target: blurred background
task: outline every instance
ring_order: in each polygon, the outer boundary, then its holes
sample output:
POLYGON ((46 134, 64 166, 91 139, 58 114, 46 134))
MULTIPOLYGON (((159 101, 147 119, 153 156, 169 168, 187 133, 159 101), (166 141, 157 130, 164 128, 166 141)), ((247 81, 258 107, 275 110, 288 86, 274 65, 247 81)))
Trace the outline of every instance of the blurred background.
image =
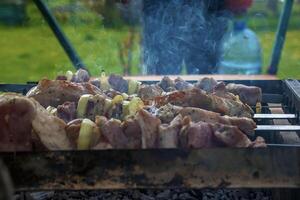
MULTIPOLYGON (((136 0, 130 4, 126 4, 122 1, 108 0, 45 0, 47 4, 76 50, 91 73, 96 77, 103 69, 108 73, 135 75, 142 73, 141 45, 142 41, 141 36, 142 29, 141 22, 142 15, 141 0, 136 0)), ((37 8, 31 0, 0 0, 0 83, 23 83, 29 81, 36 81, 44 77, 53 78, 60 73, 74 69, 67 56, 37 8)), ((247 13, 248 25, 257 35, 261 43, 263 55, 263 73, 265 73, 270 61, 273 46, 278 23, 283 4, 282 0, 255 0, 247 13)), ((278 78, 300 78, 300 0, 295 0, 285 43, 283 50, 278 73, 278 78)))

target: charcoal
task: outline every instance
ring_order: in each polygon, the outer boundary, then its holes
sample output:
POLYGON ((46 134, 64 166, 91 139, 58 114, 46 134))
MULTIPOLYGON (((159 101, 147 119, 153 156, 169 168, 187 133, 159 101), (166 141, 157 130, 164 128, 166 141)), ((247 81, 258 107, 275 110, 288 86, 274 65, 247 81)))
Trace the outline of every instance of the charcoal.
POLYGON ((168 199, 177 200, 197 200, 195 199, 209 200, 271 200, 272 198, 270 190, 265 190, 259 189, 255 190, 247 189, 206 189, 200 190, 178 189, 168 189, 162 190, 148 189, 150 190, 145 189, 143 190, 120 190, 88 191, 53 191, 47 192, 21 193, 15 194, 14 199, 18 200, 24 198, 33 200, 37 199, 54 200, 63 200, 68 199, 77 200, 81 199, 98 200, 108 200, 106 199, 115 200, 170 200, 168 199), (43 198, 36 198, 41 197, 43 198))

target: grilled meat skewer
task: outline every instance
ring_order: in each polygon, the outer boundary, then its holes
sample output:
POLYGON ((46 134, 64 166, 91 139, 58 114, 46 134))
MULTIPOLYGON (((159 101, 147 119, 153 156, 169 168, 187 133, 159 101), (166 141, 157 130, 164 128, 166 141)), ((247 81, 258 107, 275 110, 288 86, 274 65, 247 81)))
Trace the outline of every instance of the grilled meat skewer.
POLYGON ((203 91, 195 88, 194 89, 181 91, 177 91, 155 98, 156 106, 160 107, 169 103, 177 106, 201 108, 210 111, 216 112, 222 114, 220 115, 225 115, 241 117, 246 117, 251 118, 253 113, 252 109, 248 106, 240 102, 229 99, 219 97, 215 95, 211 94, 207 94, 203 91))

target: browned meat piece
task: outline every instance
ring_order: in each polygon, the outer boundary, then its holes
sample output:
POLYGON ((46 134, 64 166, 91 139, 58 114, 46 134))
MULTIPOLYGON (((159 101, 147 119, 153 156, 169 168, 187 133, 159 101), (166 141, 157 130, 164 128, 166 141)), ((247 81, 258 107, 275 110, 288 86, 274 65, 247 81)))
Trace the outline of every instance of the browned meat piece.
POLYGON ((138 122, 136 119, 127 119, 122 123, 121 127, 125 135, 128 139, 128 141, 127 148, 132 149, 140 149, 142 146, 142 142, 141 140, 142 136, 142 132, 138 122))
POLYGON ((157 85, 161 88, 166 92, 173 91, 175 89, 175 85, 174 81, 167 76, 164 76, 163 78, 157 85))
POLYGON ((139 88, 138 92, 138 96, 143 100, 152 100, 156 97, 161 95, 163 92, 163 90, 159 87, 156 85, 141 85, 139 88))
POLYGON ((160 120, 156 117, 152 115, 146 111, 142 109, 137 113, 136 118, 141 128, 142 134, 142 148, 156 148, 158 145, 158 129, 160 124, 161 124, 160 120))
POLYGON ((179 113, 183 116, 190 116, 193 122, 197 122, 201 121, 211 123, 219 123, 227 125, 231 125, 236 126, 242 131, 246 134, 250 135, 254 133, 254 129, 256 128, 256 124, 255 123, 252 119, 244 117, 238 117, 222 116, 218 113, 213 112, 205 110, 198 108, 189 107, 185 107, 181 109, 180 108, 179 113))
POLYGON ((68 101, 77 103, 80 97, 84 94, 102 94, 101 90, 98 88, 94 86, 89 83, 74 83, 66 81, 54 80, 52 80, 42 79, 37 86, 33 88, 28 92, 26 96, 34 98, 37 101, 43 106, 46 107, 50 106, 55 107, 64 103, 68 101))
POLYGON ((67 123, 70 121, 71 121, 76 118, 76 106, 74 102, 66 102, 62 105, 59 105, 57 108, 57 117, 58 117, 63 120, 67 123))
POLYGON ((262 137, 258 136, 255 140, 255 141, 252 142, 250 146, 250 147, 257 148, 267 147, 267 146, 264 139, 262 137))
POLYGON ((216 137, 217 141, 223 143, 225 146, 230 147, 249 147, 251 144, 251 142, 246 135, 241 132, 236 126, 232 126, 216 123, 218 124, 212 124, 212 128, 214 132, 214 136, 216 137))
POLYGON ((86 70, 82 69, 79 69, 73 76, 71 81, 74 82, 79 83, 88 82, 90 78, 89 74, 86 70))
POLYGON ((195 82, 195 87, 199 89, 203 90, 209 93, 212 93, 214 89, 218 82, 215 79, 207 77, 205 77, 201 79, 196 83, 195 82))
POLYGON ((101 88, 101 81, 98 79, 92 79, 94 80, 90 80, 90 83, 98 88, 101 88))
POLYGON ((66 123, 62 120, 57 117, 52 115, 47 112, 45 108, 41 106, 38 102, 32 99, 31 99, 35 106, 36 111, 36 115, 32 122, 32 125, 33 129, 38 136, 40 140, 45 146, 47 149, 52 150, 68 150, 72 149, 72 147, 65 130, 66 126, 66 123))
POLYGON ((32 121, 36 114, 35 107, 33 103, 30 99, 24 97, 16 94, 4 94, 0 96, 0 151, 28 151, 32 150, 32 142, 31 137, 32 121))
POLYGON ((179 147, 183 148, 187 148, 188 144, 188 131, 191 126, 192 122, 191 124, 191 118, 188 116, 187 116, 183 118, 182 123, 182 127, 179 133, 179 147))
POLYGON ((114 149, 113 148, 113 146, 107 142, 103 141, 99 142, 96 146, 92 147, 92 149, 97 150, 114 149))
POLYGON ((100 127, 100 129, 102 129, 105 123, 106 124, 108 120, 106 117, 102 116, 96 116, 95 118, 95 122, 98 127, 100 127))
POLYGON ((195 123, 191 122, 190 117, 184 117, 183 126, 180 132, 180 147, 185 148, 193 148, 216 147, 248 147, 252 144, 248 137, 241 132, 237 127, 217 123, 213 124, 214 123, 201 122, 195 123))
POLYGON ((171 125, 165 124, 161 124, 159 127, 159 147, 162 148, 176 148, 178 147, 179 139, 179 133, 181 129, 182 125, 182 117, 181 115, 177 115, 174 119, 170 124, 171 125))
POLYGON ((242 102, 236 101, 229 99, 222 98, 212 94, 207 94, 203 91, 195 88, 191 90, 178 91, 159 97, 155 98, 157 106, 161 106, 165 105, 169 103, 179 106, 188 107, 193 107, 200 108, 211 111, 219 113, 222 115, 225 115, 241 117, 246 117, 251 118, 253 113, 252 109, 248 106, 243 104, 242 102))
POLYGON ((187 131, 187 148, 206 148, 218 146, 214 143, 214 132, 212 129, 211 125, 208 123, 203 122, 199 122, 197 123, 192 123, 187 131))
POLYGON ((229 92, 226 90, 226 86, 224 82, 219 82, 214 88, 214 92, 211 94, 213 94, 220 97, 230 99, 236 101, 237 101, 237 97, 233 94, 229 92))
POLYGON ((67 78, 65 75, 58 75, 56 78, 56 80, 65 80, 66 82, 67 78))
POLYGON ((65 129, 66 131, 67 136, 69 139, 73 149, 76 149, 77 147, 77 142, 79 135, 80 130, 82 121, 82 119, 76 119, 71 121, 67 124, 67 125, 65 129))
POLYGON ((31 142, 39 140, 47 149, 52 150, 66 150, 71 149, 71 145, 67 137, 65 130, 66 125, 63 121, 56 117, 50 114, 37 102, 33 99, 26 98, 26 97, 14 94, 4 94, 0 96, 0 138, 1 143, 0 149, 14 150, 18 151, 22 150, 31 150, 32 146, 31 142), (6 146, 8 141, 12 144, 6 146), (35 133, 32 136, 32 130, 35 133))
POLYGON ((108 79, 108 81, 110 85, 113 89, 122 93, 127 93, 128 91, 128 81, 126 80, 121 76, 113 74, 111 74, 108 79))
POLYGON ((241 101, 249 105, 253 106, 257 105, 255 104, 262 101, 262 93, 261 88, 253 86, 248 86, 240 84, 235 84, 231 83, 226 85, 226 90, 236 95, 239 95, 241 101))
POLYGON ((182 90, 192 89, 194 87, 193 84, 187 82, 182 79, 183 78, 177 77, 175 80, 175 87, 176 89, 181 91, 182 90))
POLYGON ((121 127, 121 123, 119 120, 113 119, 111 119, 105 123, 101 129, 101 132, 103 135, 107 140, 113 147, 113 148, 120 149, 127 148, 128 140, 123 131, 121 127))

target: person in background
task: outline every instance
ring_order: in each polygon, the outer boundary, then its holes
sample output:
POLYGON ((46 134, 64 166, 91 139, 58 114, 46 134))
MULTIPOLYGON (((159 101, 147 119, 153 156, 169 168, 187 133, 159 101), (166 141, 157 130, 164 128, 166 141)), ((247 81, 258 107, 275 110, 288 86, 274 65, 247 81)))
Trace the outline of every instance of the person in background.
POLYGON ((143 31, 142 52, 143 59, 142 74, 155 74, 159 75, 168 74, 181 74, 185 69, 187 74, 211 74, 217 71, 216 66, 218 58, 218 54, 219 44, 227 28, 228 20, 232 11, 247 9, 251 0, 143 0, 143 31))

